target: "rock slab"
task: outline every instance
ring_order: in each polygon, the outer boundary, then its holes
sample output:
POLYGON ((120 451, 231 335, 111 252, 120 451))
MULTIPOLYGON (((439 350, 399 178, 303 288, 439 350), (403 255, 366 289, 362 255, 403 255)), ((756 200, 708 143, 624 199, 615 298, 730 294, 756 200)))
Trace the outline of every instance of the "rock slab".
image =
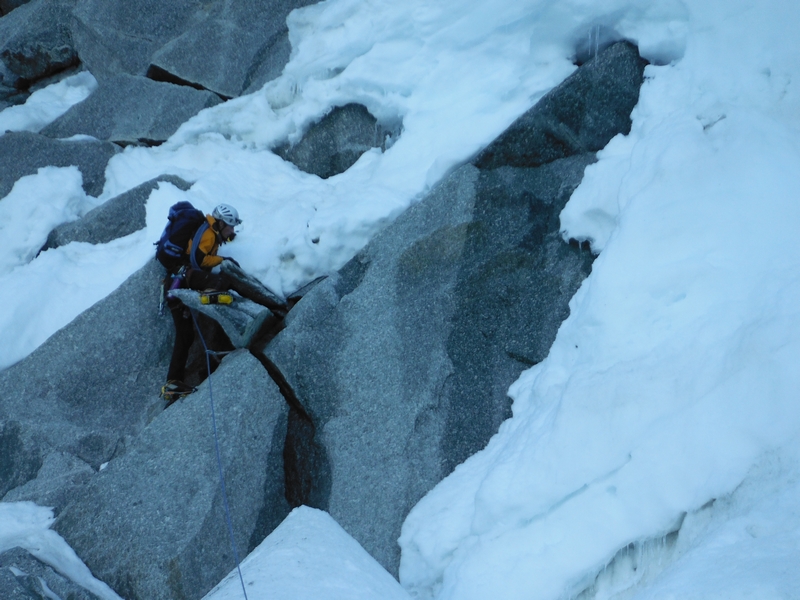
POLYGON ((158 416, 131 444, 125 455, 113 460, 61 514, 54 526, 96 575, 128 600, 200 598, 235 567, 218 472, 210 404, 212 389, 220 451, 236 544, 241 558, 259 544, 285 517, 289 508, 284 498, 282 457, 287 407, 277 388, 257 361, 248 352, 241 351, 228 356, 213 376, 213 389, 208 381, 195 393, 179 401, 158 416))
MULTIPOLYGON (((159 284, 164 270, 153 260, 106 298, 89 309, 56 333, 28 357, 0 373, 0 387, 3 391, 3 401, 0 405, 0 444, 4 451, 0 461, 0 495, 42 476, 38 486, 44 485, 52 498, 59 498, 61 486, 71 487, 76 482, 69 478, 48 480, 47 457, 53 453, 65 453, 82 461, 96 470, 104 463, 123 451, 126 441, 144 428, 154 407, 162 406, 158 394, 168 366, 174 332, 170 318, 158 316, 159 284)), ((17 499, 38 499, 37 488, 17 499)))
POLYGON ((269 0, 258 2, 232 2, 225 0, 176 0, 169 2, 146 0, 134 3, 124 0, 78 0, 75 10, 74 39, 81 60, 98 80, 124 73, 209 90, 225 98, 229 98, 253 91, 279 74, 288 60, 290 48, 286 18, 291 10, 313 3, 312 0, 269 0))
POLYGON ((616 135, 629 133, 631 125, 630 115, 638 100, 646 61, 639 56, 638 49, 628 42, 619 42, 612 45, 587 62, 570 77, 542 98, 533 110, 526 112, 476 157, 473 164, 485 170, 505 165, 524 167, 535 167, 560 158, 600 150, 616 135))
POLYGON ((21 80, 16 87, 27 87, 32 82, 78 64, 78 55, 74 47, 70 27, 71 12, 77 0, 32 0, 31 2, 21 5, 0 20, 0 58, 10 72, 21 80))
POLYGON ((123 145, 136 144, 157 145, 165 141, 185 122, 202 110, 220 103, 221 99, 215 94, 169 83, 157 82, 144 77, 122 74, 100 81, 97 89, 85 100, 73 106, 65 113, 41 131, 43 135, 56 138, 66 138, 81 134, 123 145))
POLYGON ((206 3, 201 0, 175 0, 168 2, 160 0, 142 0, 135 2, 124 0, 78 0, 73 12, 73 39, 81 60, 86 67, 99 81, 121 73, 144 76, 153 54, 169 41, 177 37, 203 16, 206 3))
POLYGON ((265 350, 266 357, 280 370, 316 429, 316 441, 324 447, 331 473, 327 498, 316 500, 389 571, 396 573, 400 554, 396 542, 404 517, 417 501, 460 462, 483 447, 510 412, 506 390, 522 370, 544 358, 562 320, 568 315, 568 301, 590 269, 591 256, 562 242, 558 234, 558 214, 594 156, 582 155, 536 169, 506 169, 485 173, 470 165, 461 168, 375 239, 337 274, 315 286, 288 315, 285 328, 265 350))
POLYGON ((296 503, 314 504, 327 511, 389 571, 397 574, 399 551, 396 541, 407 512, 429 490, 467 457, 483 448, 510 411, 507 389, 524 369, 544 359, 561 323, 569 315, 569 301, 590 271, 593 258, 589 250, 563 242, 559 232, 559 214, 594 158, 593 150, 630 128, 630 111, 636 103, 644 65, 634 47, 621 42, 590 61, 533 107, 470 163, 453 172, 422 201, 406 211, 333 276, 314 287, 287 316, 286 327, 263 351, 267 359, 282 375, 309 423, 295 432, 290 424, 290 441, 298 448, 296 463, 313 465, 311 482, 298 475, 286 494, 296 503))
POLYGON ((160 182, 169 183, 186 192, 192 185, 179 177, 170 175, 162 175, 117 196, 90 211, 79 220, 63 224, 51 231, 41 251, 59 247, 75 241, 96 244, 105 243, 138 231, 146 226, 146 204, 150 195, 160 182))
POLYGON ((43 460, 37 461, 38 467, 35 473, 35 478, 29 480, 23 485, 16 487, 2 497, 3 502, 30 501, 42 506, 52 507, 55 514, 68 503, 75 493, 87 483, 95 472, 96 468, 71 453, 55 451, 46 455, 43 460))
POLYGON ((0 597, 4 600, 49 600, 55 597, 67 600, 100 600, 96 595, 75 584, 55 571, 48 565, 43 563, 21 548, 16 548, 0 554, 0 597))
POLYGON ((208 15, 154 53, 147 75, 156 78, 173 79, 212 91, 226 98, 236 97, 248 91, 253 91, 280 74, 289 57, 288 29, 286 25, 286 18, 291 10, 314 3, 314 0, 266 0, 259 2, 217 2, 209 7, 208 15))
POLYGON ((35 174, 40 167, 51 166, 62 167, 77 166, 83 176, 83 188, 88 195, 100 196, 105 184, 105 170, 108 160, 122 149, 115 144, 93 140, 67 141, 55 140, 39 134, 28 132, 8 132, 0 137, 0 200, 10 192, 15 182, 23 176, 35 174))
POLYGON ((312 125, 305 133, 299 142, 293 145, 285 144, 276 148, 275 153, 304 171, 325 179, 345 171, 356 162, 361 155, 372 148, 381 146, 377 121, 363 105, 352 103, 341 107, 335 107, 318 122, 312 125))

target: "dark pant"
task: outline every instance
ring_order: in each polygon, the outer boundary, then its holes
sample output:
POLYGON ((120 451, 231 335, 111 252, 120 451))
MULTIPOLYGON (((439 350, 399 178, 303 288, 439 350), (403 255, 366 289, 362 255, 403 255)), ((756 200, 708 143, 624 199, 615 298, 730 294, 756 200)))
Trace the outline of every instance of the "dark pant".
POLYGON ((222 291, 233 290, 243 297, 251 300, 268 308, 276 315, 282 318, 287 313, 287 307, 283 304, 259 290, 247 285, 247 283, 224 272, 214 273, 206 271, 191 269, 187 271, 186 280, 188 287, 195 290, 210 290, 222 291))
POLYGON ((202 270, 189 269, 186 273, 185 283, 187 288, 200 291, 207 290, 224 291, 232 289, 233 283, 230 277, 224 273, 214 273, 202 270))
MULTIPOLYGON (((243 296, 268 307, 277 315, 281 317, 286 314, 286 307, 267 297, 263 294, 255 293, 245 285, 223 272, 215 273, 203 270, 189 269, 185 272, 182 287, 200 291, 209 290, 222 291, 233 290, 243 296)), ((175 325, 176 338, 168 373, 167 380, 176 380, 183 381, 185 374, 185 367, 190 348, 194 340, 194 323, 190 311, 179 300, 168 298, 167 302, 175 325)), ((175 278, 168 275, 164 285, 169 289, 175 278)))
MULTIPOLYGON (((194 320, 191 313, 178 298, 167 298, 167 304, 175 326, 175 344, 172 348, 172 358, 169 362, 169 371, 167 371, 167 381, 182 381, 186 375, 186 361, 189 357, 189 350, 194 342, 194 320)), ((216 290, 223 291, 235 288, 234 282, 224 273, 212 273, 208 271, 193 269, 188 269, 184 275, 182 286, 194 290, 216 290)), ((164 284, 167 290, 171 287, 174 277, 168 274, 164 284)))
POLYGON ((185 368, 190 348, 194 340, 194 327, 193 320, 188 308, 183 305, 178 299, 168 299, 167 301, 173 321, 175 326, 176 336, 171 359, 167 376, 168 381, 176 380, 183 381, 185 376, 185 368))
MULTIPOLYGON (((176 299, 168 298, 167 303, 175 326, 176 336, 167 377, 168 381, 176 380, 183 381, 185 377, 185 369, 190 349, 195 338, 194 321, 189 309, 176 299)), ((182 287, 198 290, 226 290, 231 288, 229 277, 222 273, 213 273, 201 270, 189 269, 185 274, 182 287)), ((174 281, 173 277, 168 275, 164 285, 169 289, 174 281)))

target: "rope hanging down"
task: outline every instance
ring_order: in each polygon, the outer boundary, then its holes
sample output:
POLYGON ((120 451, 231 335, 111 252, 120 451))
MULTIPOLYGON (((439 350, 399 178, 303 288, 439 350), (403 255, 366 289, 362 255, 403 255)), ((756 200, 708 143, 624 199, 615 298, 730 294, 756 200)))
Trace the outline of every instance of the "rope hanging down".
POLYGON ((228 530, 236 566, 245 600, 248 600, 244 581, 240 566, 240 562, 235 540, 224 477, 218 436, 213 397, 210 358, 210 354, 221 354, 209 350, 204 339, 195 315, 195 311, 190 309, 195 328, 198 334, 204 349, 208 376, 207 375, 212 423, 219 476, 228 530))

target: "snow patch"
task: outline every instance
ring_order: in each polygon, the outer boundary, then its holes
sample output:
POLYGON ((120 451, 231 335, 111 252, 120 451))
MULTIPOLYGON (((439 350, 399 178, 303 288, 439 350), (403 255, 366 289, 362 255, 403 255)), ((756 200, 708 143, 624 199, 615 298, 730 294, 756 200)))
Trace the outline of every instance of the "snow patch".
POLYGON ((41 89, 31 94, 23 105, 9 107, 0 112, 0 136, 9 131, 25 131, 38 132, 63 114, 71 107, 87 98, 97 87, 97 81, 88 71, 84 71, 41 89))
MULTIPOLYGON (((304 506, 293 510, 287 517, 240 565, 245 588, 249 597, 277 600, 409 600, 409 596, 400 586, 397 581, 325 512, 304 506)), ((235 568, 221 583, 205 596, 203 600, 237 600, 242 597, 242 582, 235 568)))
POLYGON ((31 502, 1 502, 0 507, 0 554, 16 547, 22 548, 72 581, 96 595, 102 600, 123 600, 104 583, 94 578, 89 570, 65 541, 56 532, 49 529, 54 520, 52 509, 38 506, 31 502))

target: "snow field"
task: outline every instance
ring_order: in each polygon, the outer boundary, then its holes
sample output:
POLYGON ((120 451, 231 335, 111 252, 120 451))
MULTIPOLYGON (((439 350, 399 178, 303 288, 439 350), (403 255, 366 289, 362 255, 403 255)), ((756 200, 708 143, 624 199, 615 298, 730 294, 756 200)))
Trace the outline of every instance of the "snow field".
POLYGON ((65 78, 61 81, 34 92, 23 105, 9 107, 0 112, 0 136, 7 131, 28 131, 37 132, 66 112, 70 107, 87 98, 97 87, 97 82, 88 70, 65 78))
MULTIPOLYGON (((684 58, 672 66, 649 66, 630 136, 611 141, 561 214, 565 236, 591 241, 599 255, 592 273, 571 302, 571 312, 546 360, 528 371, 511 388, 515 413, 485 450, 467 461, 414 508, 403 529, 401 582, 420 598, 565 598, 581 593, 620 549, 677 531, 685 514, 735 490, 761 456, 783 446, 795 452, 800 424, 796 359, 800 354, 800 252, 793 242, 800 212, 796 197, 800 153, 794 116, 798 96, 789 90, 776 94, 772 85, 757 86, 767 65, 772 74, 795 70, 795 53, 783 57, 765 44, 764 31, 779 32, 800 21, 797 9, 778 2, 767 5, 703 2, 688 6, 690 38, 684 58)), ((688 589, 716 597, 698 570, 688 589)), ((699 549, 692 555, 711 563, 724 559, 699 549)), ((797 533, 788 536, 792 557, 800 555, 797 533)), ((773 582, 776 588, 791 589, 792 574, 773 582)), ((754 571, 749 580, 768 580, 764 572, 754 571)), ((773 35, 773 45, 786 41, 773 35)))

